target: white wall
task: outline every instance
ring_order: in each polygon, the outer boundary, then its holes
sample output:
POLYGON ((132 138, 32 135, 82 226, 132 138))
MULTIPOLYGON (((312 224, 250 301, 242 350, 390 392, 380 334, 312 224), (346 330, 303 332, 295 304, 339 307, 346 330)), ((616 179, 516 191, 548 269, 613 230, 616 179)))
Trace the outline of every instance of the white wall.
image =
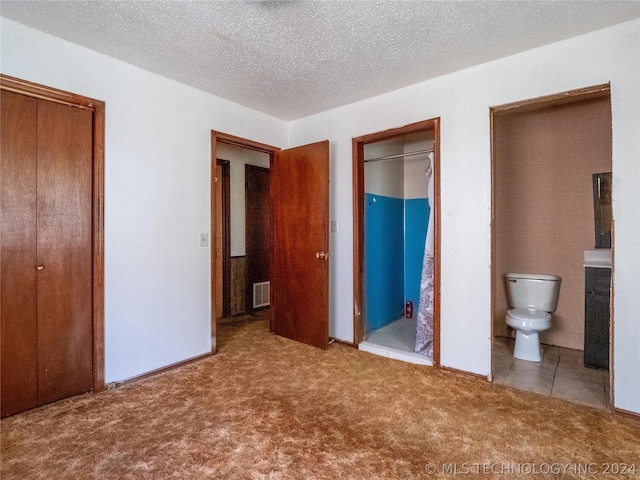
POLYGON ((405 160, 404 167, 404 178, 405 182, 404 187, 404 199, 424 199, 428 197, 428 184, 429 178, 426 172, 429 161, 427 154, 414 156, 413 158, 409 157, 405 160))
MULTIPOLYGON (((407 199, 428 198, 428 178, 424 172, 429 160, 427 154, 418 155, 379 161, 365 162, 364 167, 364 188, 366 193, 373 193, 390 197, 407 199)), ((405 153, 410 153, 433 148, 433 132, 428 132, 368 144, 364 146, 364 160, 405 153)))
POLYGON ((352 183, 351 138, 436 117, 441 117, 441 228, 442 232, 441 291, 441 365, 484 375, 491 369, 491 237, 490 233, 491 203, 490 140, 489 109, 493 106, 594 85, 610 82, 613 120, 613 154, 615 238, 615 342, 614 347, 615 407, 640 413, 640 245, 639 212, 640 202, 640 21, 637 20, 482 65, 292 122, 289 131, 291 146, 327 139, 331 141, 331 219, 337 219, 342 228, 331 236, 331 311, 330 328, 333 336, 346 341, 353 340, 352 183))
MULTIPOLYGON (((404 169, 402 159, 399 159, 364 162, 364 192, 368 193, 395 198, 403 198, 404 169)), ((367 160, 403 153, 403 143, 401 139, 392 139, 385 141, 377 142, 364 145, 364 159, 367 160)))
MULTIPOLYGON (((430 163, 429 154, 422 154, 409 156, 405 158, 404 199, 420 199, 428 197, 428 188, 429 178, 425 172, 430 163)), ((433 140, 434 132, 431 131, 426 133, 415 134, 405 139, 404 146, 404 153, 409 153, 433 149, 433 140)))
POLYGON ((199 248, 199 233, 210 231, 210 133, 212 129, 272 145, 285 146, 287 123, 7 20, 1 19, 1 70, 4 74, 106 101, 105 190, 105 377, 108 382, 126 379, 210 351, 210 248, 199 248))

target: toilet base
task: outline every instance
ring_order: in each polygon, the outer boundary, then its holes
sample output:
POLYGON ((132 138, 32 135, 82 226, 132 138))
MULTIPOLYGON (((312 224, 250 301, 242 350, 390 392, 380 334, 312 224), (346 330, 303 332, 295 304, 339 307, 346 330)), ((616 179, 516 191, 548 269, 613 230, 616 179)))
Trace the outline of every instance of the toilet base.
POLYGON ((518 359, 534 362, 541 362, 543 357, 543 350, 540 344, 538 332, 532 332, 526 333, 516 330, 516 336, 513 356, 518 359))

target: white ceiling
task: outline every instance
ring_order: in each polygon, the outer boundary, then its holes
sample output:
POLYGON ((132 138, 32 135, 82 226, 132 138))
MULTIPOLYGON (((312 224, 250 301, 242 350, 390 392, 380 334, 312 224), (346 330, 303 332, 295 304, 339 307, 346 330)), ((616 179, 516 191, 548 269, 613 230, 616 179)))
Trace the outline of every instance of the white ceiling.
POLYGON ((1 1, 0 14, 7 18, 282 119, 291 120, 380 94, 478 64, 640 17, 640 2, 636 0, 614 1, 587 0, 511 1, 367 1, 363 0, 323 1, 220 1, 1 1))

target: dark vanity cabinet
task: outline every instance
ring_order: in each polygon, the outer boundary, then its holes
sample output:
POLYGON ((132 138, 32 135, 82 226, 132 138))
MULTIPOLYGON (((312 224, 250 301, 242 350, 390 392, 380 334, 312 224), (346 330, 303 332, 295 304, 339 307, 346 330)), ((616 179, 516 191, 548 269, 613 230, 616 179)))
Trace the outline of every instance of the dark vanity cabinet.
POLYGON ((585 323, 584 346, 584 365, 592 368, 609 368, 609 336, 611 268, 592 268, 586 267, 585 272, 585 323))

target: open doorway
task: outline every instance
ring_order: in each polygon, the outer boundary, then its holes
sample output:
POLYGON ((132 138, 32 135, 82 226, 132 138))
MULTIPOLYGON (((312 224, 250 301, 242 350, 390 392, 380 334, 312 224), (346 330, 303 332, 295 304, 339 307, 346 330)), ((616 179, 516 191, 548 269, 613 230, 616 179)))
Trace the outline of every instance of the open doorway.
MULTIPOLYGON (((240 147, 243 152, 256 152, 268 155, 270 171, 269 183, 271 233, 268 250, 270 254, 271 287, 267 293, 261 291, 261 298, 269 297, 270 310, 269 321, 271 330, 278 335, 322 348, 328 348, 329 272, 328 230, 329 224, 329 141, 323 141, 282 150, 265 144, 218 132, 212 130, 211 187, 211 228, 214 238, 218 227, 218 214, 215 171, 219 152, 227 148, 240 147), (314 295, 309 295, 308 285, 314 285, 314 295), (306 225, 306 229, 300 229, 300 225, 306 225)), ((217 275, 218 256, 212 251, 211 260, 212 292, 211 297, 214 303, 220 281, 217 275)), ((212 307, 212 352, 216 353, 216 309, 212 307)), ((267 189, 263 182, 262 191, 267 189)))
POLYGON ((216 227, 213 232, 216 260, 216 279, 215 312, 218 320, 252 312, 256 308, 268 307, 270 222, 269 213, 269 186, 270 154, 243 147, 221 143, 217 150, 216 180, 214 184, 216 204, 216 227), (259 292, 258 304, 254 303, 255 289, 259 292))
MULTIPOLYGON (((329 220, 329 141, 323 141, 282 150, 274 147, 212 130, 212 147, 211 170, 215 171, 219 150, 229 147, 237 147, 267 154, 270 160, 270 178, 269 182, 271 234, 270 247, 272 286, 270 290, 270 329, 278 335, 322 348, 328 348, 329 274, 328 250, 329 220), (314 295, 309 295, 308 285, 314 285, 314 295), (300 225, 307 225, 301 230, 300 225)), ((215 175, 211 176, 211 231, 216 232, 218 208, 216 204, 215 175)), ((212 289, 211 298, 215 299, 219 281, 216 275, 217 254, 211 254, 212 289)), ((215 307, 212 311, 212 352, 216 353, 216 326, 215 307)))
POLYGON ((439 118, 353 139, 354 207, 354 342, 359 348, 373 353, 414 363, 439 366, 440 298, 439 157, 439 118), (419 314, 420 298, 427 289, 430 293, 422 306, 430 305, 427 319, 419 314), (424 335, 423 323, 428 326, 428 348, 417 348, 424 335), (423 269, 429 270, 428 290, 423 283, 423 269), (428 194, 429 181, 432 180, 432 192, 428 194), (427 247, 427 238, 432 238, 431 247, 427 247))
POLYGON ((588 88, 492 108, 492 377, 496 382, 604 409, 609 409, 611 397, 609 367, 610 337, 612 333, 610 312, 612 252, 611 189, 607 190, 608 213, 604 216, 607 225, 598 227, 594 222, 600 215, 598 194, 602 192, 600 179, 610 179, 612 168, 611 154, 612 134, 610 95, 609 84, 588 88), (561 278, 557 307, 551 312, 549 326, 535 333, 543 354, 532 360, 515 346, 519 336, 530 338, 532 333, 513 326, 513 312, 517 309, 504 275, 516 273, 522 277, 552 275, 561 278), (589 353, 595 347, 599 360, 590 360, 589 353), (608 241, 601 241, 603 231, 608 241))
MULTIPOLYGON (((215 338, 216 326, 223 319, 250 313, 256 309, 266 309, 269 305, 270 216, 269 195, 269 174, 272 158, 277 148, 218 132, 212 132, 212 185, 212 216, 211 221, 212 243, 212 340, 215 338), (253 289, 258 284, 258 303, 256 307, 253 289)), ((215 354, 215 339, 212 349, 215 354)))

